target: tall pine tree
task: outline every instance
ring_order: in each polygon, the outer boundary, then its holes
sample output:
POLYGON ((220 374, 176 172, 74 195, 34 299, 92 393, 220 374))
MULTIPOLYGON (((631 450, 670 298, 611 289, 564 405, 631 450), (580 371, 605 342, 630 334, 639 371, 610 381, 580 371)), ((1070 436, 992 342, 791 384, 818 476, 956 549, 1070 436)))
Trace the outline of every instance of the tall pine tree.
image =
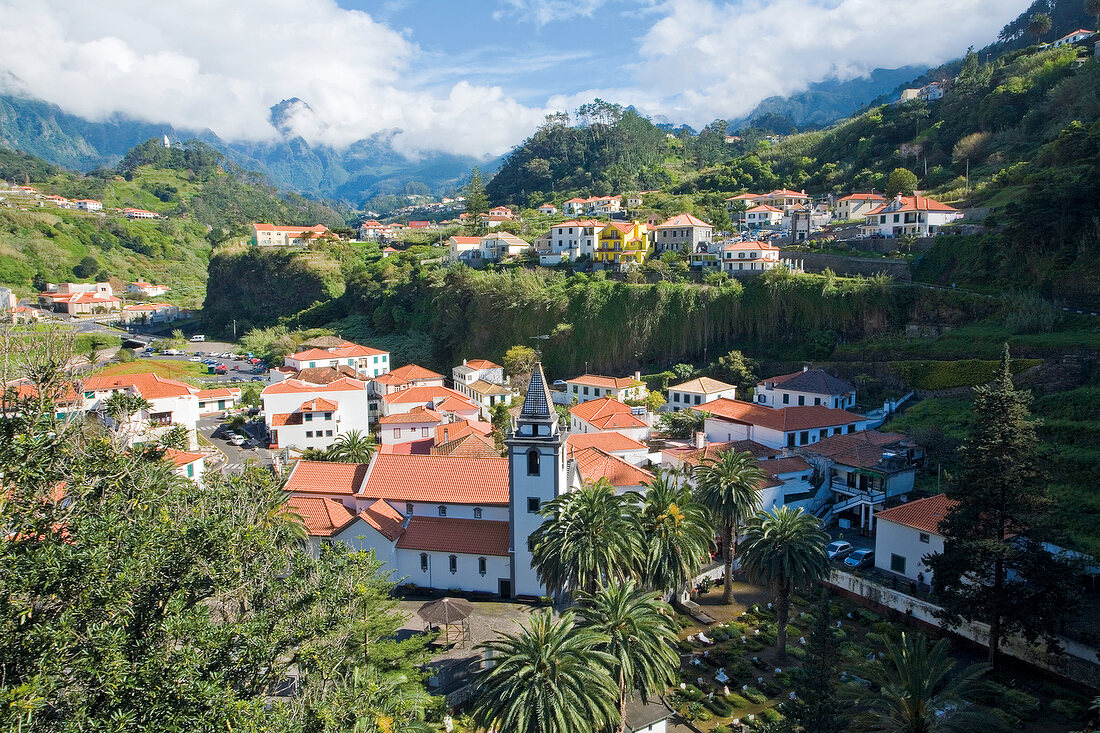
POLYGON ((469 223, 476 232, 480 233, 482 218, 488 211, 489 206, 485 188, 479 168, 475 166, 472 171, 471 178, 464 191, 466 212, 469 216, 469 223))
POLYGON ((839 642, 829 616, 830 598, 824 588, 819 587, 813 613, 814 617, 807 646, 807 657, 796 685, 796 698, 784 704, 783 709, 788 719, 797 724, 798 728, 806 733, 842 733, 846 728, 837 695, 838 677, 837 663, 840 657, 839 642))
POLYGON ((948 484, 945 494, 956 502, 939 526, 945 538, 944 552, 927 557, 942 609, 940 619, 949 627, 972 621, 989 623, 989 664, 995 667, 1000 646, 1008 636, 1019 634, 1033 643, 1042 638, 1053 650, 1057 648, 1054 632, 1059 621, 1075 607, 1074 588, 1078 576, 1068 562, 1047 552, 1043 543, 1053 539, 1052 504, 1037 447, 1036 423, 1029 411, 1030 394, 1016 390, 1012 382, 1009 354, 1006 344, 999 373, 992 383, 974 390, 974 425, 962 450, 963 466, 959 475, 948 484))

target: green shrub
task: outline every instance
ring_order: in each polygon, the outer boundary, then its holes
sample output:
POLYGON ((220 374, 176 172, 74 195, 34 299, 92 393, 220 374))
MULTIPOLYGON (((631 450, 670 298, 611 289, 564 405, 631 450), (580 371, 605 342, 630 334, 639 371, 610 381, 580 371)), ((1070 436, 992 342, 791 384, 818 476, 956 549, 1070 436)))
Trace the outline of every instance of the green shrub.
POLYGON ((766 646, 771 646, 775 644, 777 639, 776 635, 769 631, 768 632, 764 632, 754 637, 758 642, 766 646))
POLYGON ((805 660, 807 656, 807 652, 801 645, 793 644, 788 644, 786 647, 786 651, 789 656, 797 660, 805 660))
POLYGON ((747 699, 754 704, 763 704, 767 702, 767 696, 762 692, 754 687, 750 686, 746 689, 743 689, 739 694, 747 699))
POLYGON ((872 631, 877 634, 887 638, 894 638, 900 636, 900 630, 898 626, 890 622, 880 621, 872 624, 872 631))
POLYGON ((866 609, 859 608, 853 614, 858 622, 865 626, 881 621, 882 621, 882 617, 880 615, 866 609))
POLYGON ((743 709, 749 707, 751 703, 739 694, 732 693, 724 698, 729 704, 730 706, 736 710, 743 709))
POLYGON ((741 679, 745 679, 752 676, 752 666, 749 661, 742 659, 731 665, 729 672, 734 678, 741 679))
POLYGON ((717 642, 724 642, 729 640, 730 634, 725 630, 720 628, 712 632, 712 638, 717 642))
POLYGON ((695 701, 702 699, 703 693, 699 688, 692 684, 687 684, 686 687, 680 689, 680 694, 688 700, 695 701))
POLYGON ((778 722, 783 719, 783 715, 773 708, 766 708, 761 710, 758 717, 762 718, 767 722, 773 723, 778 722))
POLYGON ((1002 698, 1002 707, 1010 714, 1017 718, 1028 720, 1033 720, 1038 716, 1039 708, 1039 703, 1038 699, 1020 690, 1005 688, 1002 698))
POLYGON ((761 651, 765 645, 758 640, 759 637, 750 636, 742 646, 747 649, 754 652, 761 651))
POLYGON ((786 688, 792 687, 793 682, 791 674, 785 671, 775 676, 776 681, 781 687, 786 688))
POLYGON ((770 698, 775 697, 780 694, 781 690, 779 686, 772 682, 765 679, 762 683, 758 683, 763 692, 770 698))
POLYGON ((715 696, 715 697, 704 701, 704 705, 717 716, 725 718, 732 717, 735 711, 733 707, 721 696, 715 696))
POLYGON ((789 624, 787 627, 787 636, 796 638, 803 635, 803 631, 797 626, 789 624))
POLYGON ((792 594, 791 599, 793 606, 801 607, 805 607, 810 605, 808 600, 802 596, 798 594, 792 594))
MULTIPOLYGON (((992 360, 963 359, 951 361, 908 361, 894 362, 892 365, 898 376, 914 389, 929 390, 940 390, 958 387, 976 386, 989 383, 996 375, 1000 362, 992 360)), ((1042 363, 1036 359, 1012 359, 1011 370, 1015 374, 1042 363)))
POLYGON ((1054 699, 1049 706, 1051 711, 1068 721, 1078 721, 1084 719, 1087 712, 1086 706, 1082 703, 1077 701, 1065 699, 1054 699))

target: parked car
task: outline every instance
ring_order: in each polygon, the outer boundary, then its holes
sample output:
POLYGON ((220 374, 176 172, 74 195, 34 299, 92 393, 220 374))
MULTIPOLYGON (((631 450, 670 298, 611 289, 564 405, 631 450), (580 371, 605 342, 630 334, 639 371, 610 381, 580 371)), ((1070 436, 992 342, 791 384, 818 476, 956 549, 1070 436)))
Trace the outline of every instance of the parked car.
POLYGON ((228 381, 236 383, 242 382, 245 380, 244 379, 238 376, 234 376, 228 381))
POLYGON ((197 356, 193 356, 188 359, 189 362, 194 362, 198 363, 201 362, 201 358, 197 356))
POLYGON ((849 543, 842 540, 838 540, 830 543, 827 547, 827 555, 830 560, 842 560, 851 554, 855 548, 849 543))
POLYGON ((181 355, 184 353, 177 349, 168 349, 164 351, 164 355, 169 356, 176 356, 181 355))
POLYGON ((223 375, 228 373, 228 368, 223 364, 218 364, 214 369, 214 373, 219 375, 223 375))
POLYGON ((266 378, 259 376, 254 376, 252 377, 251 377, 250 381, 255 382, 267 382, 266 378))
POLYGON ((844 560, 844 564, 849 568, 858 569, 866 568, 874 566, 874 551, 869 549, 860 549, 853 552, 844 560))
POLYGON ((247 442, 248 438, 240 434, 234 434, 228 438, 228 442, 233 445, 238 447, 242 445, 247 442))
POLYGON ((190 342, 205 342, 205 335, 197 334, 190 337, 190 342))
POLYGON ((206 354, 202 351, 195 351, 197 352, 193 352, 193 356, 200 357, 202 357, 206 354))

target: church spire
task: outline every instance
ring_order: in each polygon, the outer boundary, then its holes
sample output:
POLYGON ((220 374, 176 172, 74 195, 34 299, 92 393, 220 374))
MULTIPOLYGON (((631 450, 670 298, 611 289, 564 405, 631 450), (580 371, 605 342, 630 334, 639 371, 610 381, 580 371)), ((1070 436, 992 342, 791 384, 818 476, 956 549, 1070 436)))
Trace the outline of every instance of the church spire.
POLYGON ((556 417, 551 396, 542 367, 541 362, 536 362, 531 377, 520 414, 520 419, 548 420, 556 417))

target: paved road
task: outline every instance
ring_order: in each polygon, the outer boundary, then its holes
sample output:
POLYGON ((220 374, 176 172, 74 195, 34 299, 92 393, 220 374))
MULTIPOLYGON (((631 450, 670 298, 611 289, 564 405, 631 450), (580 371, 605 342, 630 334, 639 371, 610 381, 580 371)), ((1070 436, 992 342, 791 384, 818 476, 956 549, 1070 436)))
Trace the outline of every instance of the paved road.
MULTIPOLYGON (((243 468, 246 461, 252 460, 266 466, 271 465, 274 452, 265 448, 244 449, 233 445, 224 439, 211 437, 213 433, 224 421, 219 418, 208 417, 200 419, 197 425, 197 431, 206 438, 221 451, 225 458, 224 462, 213 468, 224 474, 238 472, 243 468)), ((253 429, 252 433, 256 434, 260 432, 253 429)), ((263 427, 261 422, 259 426, 261 432, 263 427)))

